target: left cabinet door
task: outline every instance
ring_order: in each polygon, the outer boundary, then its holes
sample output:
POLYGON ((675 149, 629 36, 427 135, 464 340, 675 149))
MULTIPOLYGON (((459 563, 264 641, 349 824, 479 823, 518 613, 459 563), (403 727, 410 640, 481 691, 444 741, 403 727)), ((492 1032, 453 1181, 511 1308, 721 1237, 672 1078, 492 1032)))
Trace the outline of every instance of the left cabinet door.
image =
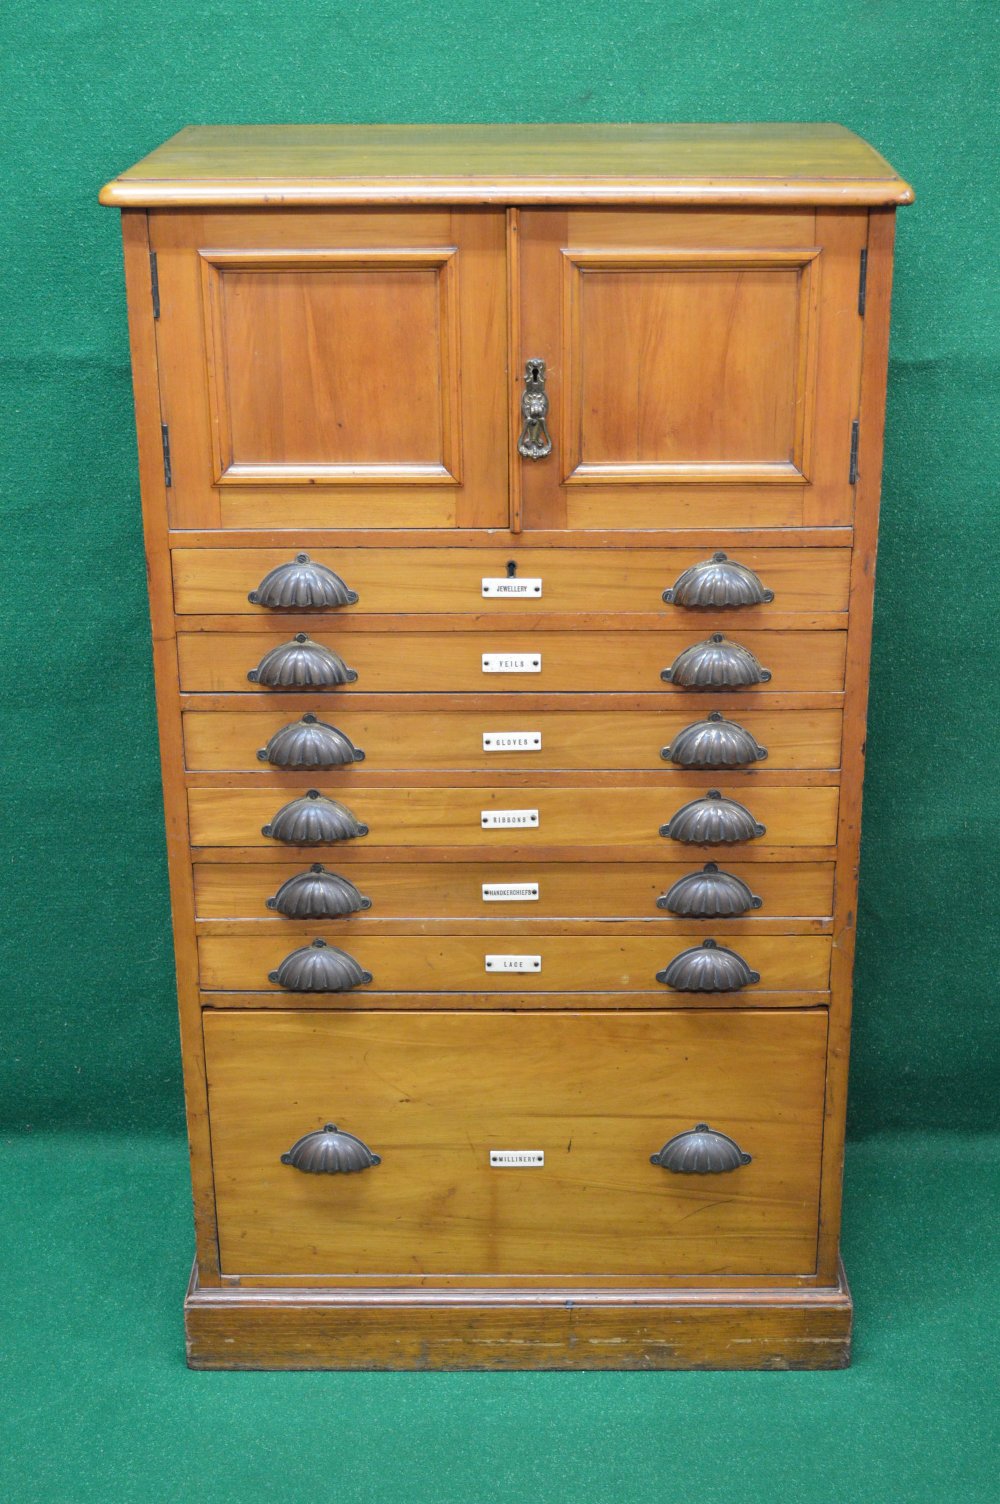
POLYGON ((483 209, 274 211, 257 212, 163 213, 150 215, 150 243, 155 256, 160 309, 156 329, 162 419, 169 431, 171 525, 176 528, 428 528, 506 526, 508 513, 505 371, 506 317, 505 225, 503 212, 483 209))

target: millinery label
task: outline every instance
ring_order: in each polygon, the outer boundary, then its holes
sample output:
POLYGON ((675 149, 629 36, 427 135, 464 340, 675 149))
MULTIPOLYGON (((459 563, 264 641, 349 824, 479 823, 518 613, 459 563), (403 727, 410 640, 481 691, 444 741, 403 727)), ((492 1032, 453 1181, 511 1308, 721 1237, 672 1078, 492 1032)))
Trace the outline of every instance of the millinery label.
POLYGON ((542 593, 542 578, 482 577, 482 597, 487 598, 508 597, 506 598, 539 598, 542 593))
POLYGON ((483 828, 536 827, 539 825, 539 813, 537 809, 512 809, 510 810, 485 810, 481 812, 481 823, 483 828))
POLYGON ((483 733, 483 751, 490 752, 540 750, 542 745, 541 733, 533 731, 492 731, 483 733))
POLYGON ((482 672, 487 673, 537 673, 541 671, 542 661, 540 653, 522 653, 518 654, 502 653, 482 653, 482 672))
POLYGON ((496 954, 487 954, 485 958, 485 971, 490 972, 505 972, 524 973, 539 972, 541 968, 541 957, 536 955, 496 954))
POLYGON ((537 901, 539 897, 539 884, 535 882, 525 882, 521 883, 482 883, 482 899, 487 902, 508 901, 537 901))
POLYGON ((544 1166, 544 1150, 490 1150, 490 1167, 499 1167, 526 1168, 544 1166))

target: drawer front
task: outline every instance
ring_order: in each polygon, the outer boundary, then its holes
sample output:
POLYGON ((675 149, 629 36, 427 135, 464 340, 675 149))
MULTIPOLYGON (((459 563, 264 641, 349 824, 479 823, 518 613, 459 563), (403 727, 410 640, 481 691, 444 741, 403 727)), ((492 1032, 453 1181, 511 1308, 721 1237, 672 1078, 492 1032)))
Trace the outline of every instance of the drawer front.
MULTIPOLYGON (((349 879, 371 903, 370 909, 337 922, 334 930, 364 933, 368 919, 446 919, 507 920, 523 918, 629 919, 660 918, 667 934, 676 922, 655 904, 676 882, 703 867, 700 860, 621 864, 505 862, 375 862, 358 860, 356 852, 337 851, 326 866, 349 879)), ((285 882, 308 870, 309 857, 293 862, 198 862, 194 864, 195 911, 200 919, 265 919, 271 912, 265 904, 285 882)), ((716 865, 742 881, 761 902, 747 919, 826 918, 832 914, 833 863, 734 862, 719 854, 716 865)), ((275 916, 274 928, 285 928, 288 921, 275 916)), ((726 921, 715 921, 722 940, 726 921)))
MULTIPOLYGON (((662 754, 687 727, 704 720, 709 707, 685 701, 685 707, 642 712, 598 709, 588 711, 420 710, 394 705, 385 709, 359 710, 349 703, 328 712, 318 701, 310 713, 328 724, 332 721, 364 755, 364 762, 348 763, 336 771, 338 783, 356 782, 372 770, 523 770, 662 769, 675 765, 662 754)), ((298 721, 304 710, 279 707, 209 711, 189 707, 183 716, 186 763, 190 771, 255 771, 265 776, 281 769, 258 757, 275 734, 298 721)), ((767 770, 832 770, 840 766, 841 718, 840 709, 751 710, 729 709, 725 719, 737 722, 766 753, 767 770)), ((277 749, 276 759, 288 755, 277 749)))
MULTIPOLYGON (((705 641, 720 627, 715 617, 701 625, 679 630, 620 632, 510 631, 390 632, 344 631, 318 624, 309 639, 338 655, 358 679, 336 686, 337 703, 356 692, 589 691, 662 691, 669 696, 688 692, 660 678, 684 650, 705 641)), ((800 632, 747 630, 735 638, 771 676, 739 691, 748 699, 761 692, 838 692, 844 685, 846 634, 841 631, 800 632)), ((254 692, 275 696, 283 692, 247 680, 267 653, 292 641, 294 633, 286 631, 182 633, 177 638, 181 689, 192 692, 254 692)))
MULTIPOLYGON (((308 559, 335 572, 358 598, 338 610, 338 616, 408 613, 472 613, 494 615, 501 620, 524 605, 535 613, 576 612, 661 612, 667 622, 689 620, 692 613, 662 601, 684 570, 710 559, 717 550, 682 548, 632 550, 519 547, 510 540, 489 548, 310 548, 308 559), (507 582, 509 560, 517 565, 514 580, 507 582)), ((727 619, 758 621, 762 626, 777 613, 842 613, 847 611, 850 551, 845 548, 749 548, 739 544, 730 548, 730 557, 752 570, 775 599, 767 604, 725 613, 727 619)), ((299 551, 293 546, 276 549, 175 549, 172 554, 175 604, 178 614, 256 614, 265 619, 274 613, 247 598, 270 572, 294 561, 299 551)))
MULTIPOLYGON (((511 934, 508 930, 496 938, 480 935, 386 935, 371 931, 342 944, 372 980, 358 989, 358 1003, 364 992, 549 992, 652 991, 659 986, 682 1001, 686 990, 658 983, 657 975, 682 953, 701 947, 703 935, 672 936, 651 925, 652 934, 634 936, 511 934)), ((296 934, 202 935, 199 940, 201 982, 206 990, 295 992, 272 981, 285 958, 317 936, 326 936, 332 946, 340 940, 334 925, 320 924, 296 934)), ((765 991, 823 991, 829 986, 830 937, 807 935, 744 935, 717 944, 726 960, 731 950, 760 980, 734 992, 721 989, 719 998, 752 1001, 754 986, 765 991)), ((705 928, 705 936, 714 938, 718 924, 705 928)), ((697 992, 712 991, 713 987, 699 986, 697 992)))
POLYGON ((826 1011, 816 1010, 581 1014, 210 1012, 205 1017, 206 1058, 222 1270, 231 1275, 550 1275, 559 1273, 705 1276, 810 1273, 815 1267, 825 1071, 826 1011), (752 1160, 720 1174, 677 1174, 649 1162, 668 1140, 701 1122, 731 1137, 752 1160), (281 1161, 296 1140, 331 1122, 362 1140, 382 1161, 360 1174, 310 1174, 281 1161), (529 1168, 490 1167, 491 1151, 542 1151, 545 1163, 529 1168))
MULTIPOLYGON (((716 785, 723 795, 740 802, 764 828, 763 836, 731 846, 688 846, 658 834, 685 804, 701 796, 708 786, 673 783, 654 788, 359 788, 351 791, 350 812, 367 827, 367 834, 347 842, 354 851, 364 847, 485 846, 500 852, 516 847, 525 852, 553 846, 568 848, 626 847, 655 860, 677 860, 687 849, 711 855, 756 844, 771 847, 826 847, 835 842, 839 790, 832 786, 716 785)), ((287 787, 189 788, 191 842, 196 846, 282 846, 262 831, 297 792, 287 787)), ((338 790, 334 783, 323 789, 336 801, 338 790)))

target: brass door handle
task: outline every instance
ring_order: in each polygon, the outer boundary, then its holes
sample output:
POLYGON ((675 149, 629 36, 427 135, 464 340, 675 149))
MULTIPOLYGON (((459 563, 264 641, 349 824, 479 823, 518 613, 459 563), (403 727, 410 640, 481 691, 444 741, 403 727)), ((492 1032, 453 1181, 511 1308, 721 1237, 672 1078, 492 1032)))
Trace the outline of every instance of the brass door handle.
POLYGON ((538 460, 549 455, 552 449, 552 442, 547 426, 549 399, 545 389, 545 361, 538 359, 528 359, 525 364, 524 387, 520 404, 522 427, 517 446, 519 454, 526 459, 538 460))

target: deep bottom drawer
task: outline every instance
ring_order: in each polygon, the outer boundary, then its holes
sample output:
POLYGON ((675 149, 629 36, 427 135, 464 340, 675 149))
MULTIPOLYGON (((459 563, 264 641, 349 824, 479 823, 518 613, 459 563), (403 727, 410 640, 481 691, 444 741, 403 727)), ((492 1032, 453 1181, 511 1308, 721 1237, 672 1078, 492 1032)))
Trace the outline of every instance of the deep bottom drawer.
POLYGON ((469 1274, 802 1275, 815 1268, 827 1029, 824 1009, 780 1012, 727 1011, 581 1014, 213 1013, 204 1021, 222 1271, 229 1274, 370 1275, 469 1274), (381 1160, 361 1173, 306 1173, 281 1160, 297 1140, 330 1122, 359 1137, 381 1160), (731 1137, 751 1161, 720 1173, 678 1174, 650 1162, 667 1140, 702 1123, 731 1137), (535 1151, 545 1162, 525 1168, 491 1166, 491 1151, 535 1151))

